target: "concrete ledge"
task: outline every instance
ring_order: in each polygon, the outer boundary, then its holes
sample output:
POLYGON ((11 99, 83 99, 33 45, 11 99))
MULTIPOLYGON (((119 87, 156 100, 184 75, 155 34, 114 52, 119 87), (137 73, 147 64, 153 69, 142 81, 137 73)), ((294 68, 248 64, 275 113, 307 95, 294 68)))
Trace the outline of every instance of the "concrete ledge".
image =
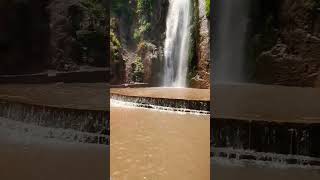
POLYGON ((320 158, 320 146, 319 142, 320 134, 320 123, 295 123, 285 122, 240 120, 232 119, 222 119, 218 118, 216 119, 211 119, 211 145, 215 148, 227 148, 249 150, 249 151, 269 153, 297 155, 320 158))
POLYGON ((23 103, 4 100, 0 100, 0 117, 2 117, 21 122, 31 124, 37 125, 43 127, 70 129, 75 130, 81 132, 87 132, 92 134, 96 134, 96 137, 88 136, 87 143, 109 144, 109 112, 105 111, 84 110, 63 108, 54 107, 37 105, 23 103))
POLYGON ((194 110, 210 112, 210 105, 209 90, 186 89, 164 88, 119 88, 117 89, 111 89, 111 93, 110 95, 111 99, 139 104, 139 106, 148 108, 152 108, 152 106, 157 106, 175 109, 179 109, 194 110))
POLYGON ((7 119, 43 127, 70 130, 75 130, 74 135, 69 135, 75 139, 80 138, 77 134, 82 134, 81 143, 83 138, 86 142, 90 143, 109 144, 109 125, 110 115, 108 105, 107 83, 100 83, 78 84, 77 83, 65 84, 8 84, 0 86, 0 117, 7 118, 7 119))
POLYGON ((0 84, 25 83, 23 84, 35 84, 52 83, 56 82, 75 83, 89 83, 104 82, 108 82, 109 78, 107 68, 103 69, 99 68, 98 70, 86 71, 62 72, 42 73, 35 74, 17 75, 1 75, 0 78, 0 84))
POLYGON ((212 148, 211 155, 211 159, 219 158, 233 160, 244 161, 255 162, 256 164, 267 163, 277 163, 285 165, 290 165, 307 166, 320 167, 320 158, 316 158, 312 157, 297 155, 289 155, 270 153, 257 152, 246 150, 237 149, 225 148, 212 148))

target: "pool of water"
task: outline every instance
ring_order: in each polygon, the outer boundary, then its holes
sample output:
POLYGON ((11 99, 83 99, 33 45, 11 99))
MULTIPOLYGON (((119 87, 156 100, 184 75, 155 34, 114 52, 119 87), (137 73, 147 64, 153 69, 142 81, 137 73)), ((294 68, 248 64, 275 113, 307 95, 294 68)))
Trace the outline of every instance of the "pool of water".
POLYGON ((165 180, 171 179, 198 180, 206 180, 210 178, 210 115, 201 115, 186 113, 181 113, 152 109, 115 106, 111 104, 111 118, 110 129, 111 133, 110 142, 110 174, 112 180, 146 180, 150 179, 165 180))
POLYGON ((44 179, 49 180, 64 180, 75 179, 80 180, 97 179, 107 179, 109 176, 109 147, 105 145, 95 144, 90 144, 78 141, 83 137, 92 134, 63 129, 59 129, 37 126, 32 124, 24 123, 0 117, 0 167, 1 171, 0 175, 0 179, 21 180, 40 180, 44 179))

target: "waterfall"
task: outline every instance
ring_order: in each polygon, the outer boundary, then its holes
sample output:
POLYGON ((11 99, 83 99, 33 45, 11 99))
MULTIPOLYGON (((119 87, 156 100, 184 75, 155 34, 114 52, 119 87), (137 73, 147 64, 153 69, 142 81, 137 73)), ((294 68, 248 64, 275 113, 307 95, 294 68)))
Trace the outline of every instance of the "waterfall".
POLYGON ((191 11, 191 0, 170 0, 170 4, 166 24, 166 37, 164 47, 165 62, 164 63, 164 78, 163 80, 164 86, 185 87, 188 69, 189 46, 190 42, 190 35, 191 11))
POLYGON ((216 33, 215 35, 216 39, 214 39, 214 53, 213 69, 214 77, 216 82, 243 82, 246 80, 245 63, 246 53, 245 55, 246 36, 248 28, 249 18, 249 10, 250 0, 224 0, 217 3, 216 2, 214 10, 216 15, 216 22, 215 27, 217 28, 214 33, 216 33))

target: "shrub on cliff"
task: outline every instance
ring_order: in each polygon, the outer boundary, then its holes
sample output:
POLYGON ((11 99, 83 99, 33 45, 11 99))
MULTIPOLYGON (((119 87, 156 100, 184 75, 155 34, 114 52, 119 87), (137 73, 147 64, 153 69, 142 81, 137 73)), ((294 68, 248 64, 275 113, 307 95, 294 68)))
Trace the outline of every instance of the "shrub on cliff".
POLYGON ((141 57, 137 57, 134 62, 134 63, 131 64, 132 68, 132 80, 135 82, 143 82, 144 70, 143 62, 142 61, 141 57))

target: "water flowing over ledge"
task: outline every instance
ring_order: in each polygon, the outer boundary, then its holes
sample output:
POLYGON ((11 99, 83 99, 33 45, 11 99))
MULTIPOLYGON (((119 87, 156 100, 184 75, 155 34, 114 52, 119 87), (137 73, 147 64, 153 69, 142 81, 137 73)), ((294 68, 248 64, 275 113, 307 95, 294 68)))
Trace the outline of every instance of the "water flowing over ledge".
POLYGON ((292 167, 305 168, 309 168, 320 169, 320 158, 298 155, 269 153, 261 152, 257 152, 249 150, 240 149, 226 148, 220 148, 212 147, 211 156, 211 161, 217 161, 223 163, 232 162, 232 164, 251 165, 271 167, 281 168, 281 167, 285 168, 292 167))
POLYGON ((320 94, 317 89, 292 87, 272 86, 253 84, 215 84, 213 89, 215 100, 212 105, 213 116, 211 122, 211 145, 214 150, 220 149, 222 151, 216 152, 212 152, 212 157, 219 157, 235 159, 242 159, 256 161, 280 162, 284 164, 290 164, 312 166, 320 166, 320 146, 318 142, 320 135, 320 115, 318 105, 320 98, 320 94))
MULTIPOLYGON (((198 96, 188 96, 198 91, 198 90, 194 89, 162 88, 139 88, 137 91, 137 88, 133 89, 127 88, 123 88, 121 89, 111 89, 111 95, 110 93, 111 100, 111 104, 116 105, 132 106, 136 107, 140 107, 159 110, 198 114, 210 114, 210 102, 209 98, 202 94, 203 97, 198 96), (175 95, 179 90, 179 94, 175 95), (136 93, 138 90, 139 94, 136 93)), ((205 90, 208 96, 209 96, 209 90, 205 90)), ((200 92, 204 90, 199 90, 200 92)))
POLYGON ((320 170, 320 158, 311 157, 307 156, 291 155, 271 153, 258 152, 247 150, 240 149, 224 148, 217 148, 211 147, 212 151, 211 152, 211 164, 219 164, 225 166, 234 166, 249 167, 251 166, 259 168, 274 168, 279 169, 283 168, 286 169, 290 168, 309 169, 320 170))
POLYGON ((102 99, 108 99, 105 90, 105 84, 63 84, 15 85, 11 84, 1 86, 0 90, 1 94, 0 99, 0 128, 6 129, 10 129, 14 132, 35 135, 49 139, 55 139, 70 142, 74 142, 100 144, 109 144, 109 114, 107 101, 102 99))
MULTIPOLYGON (((108 112, 84 110, 80 110, 61 108, 28 104, 16 102, 11 102, 3 100, 0 100, 0 117, 7 119, 7 122, 20 122, 19 127, 18 124, 14 130, 21 129, 21 127, 26 134, 37 131, 37 129, 44 129, 38 134, 44 137, 76 142, 92 143, 97 144, 109 144, 108 120, 107 122, 108 112)), ((3 122, 0 125, 9 124, 3 122)))
POLYGON ((124 101, 123 98, 119 97, 121 98, 112 98, 110 101, 110 105, 116 107, 122 107, 131 108, 129 107, 136 108, 143 108, 157 110, 157 111, 170 112, 182 113, 183 114, 188 113, 196 115, 208 115, 211 113, 208 111, 200 110, 196 110, 184 108, 179 108, 162 106, 154 105, 147 103, 132 102, 124 101), (116 99, 120 99, 121 100, 116 100, 116 99))

